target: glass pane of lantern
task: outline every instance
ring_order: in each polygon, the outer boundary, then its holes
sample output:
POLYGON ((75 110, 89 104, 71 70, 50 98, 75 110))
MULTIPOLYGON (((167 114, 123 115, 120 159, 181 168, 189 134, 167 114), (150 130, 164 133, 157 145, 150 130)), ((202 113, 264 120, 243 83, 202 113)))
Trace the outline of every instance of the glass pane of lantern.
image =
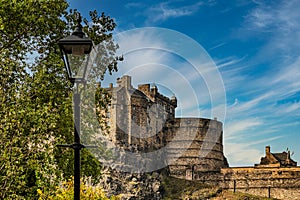
POLYGON ((69 64, 71 71, 72 74, 71 75, 72 78, 84 78, 83 76, 85 75, 86 67, 88 59, 88 54, 80 54, 76 52, 76 51, 81 51, 77 49, 78 50, 75 50, 75 52, 73 48, 73 54, 68 54, 68 58, 69 64))

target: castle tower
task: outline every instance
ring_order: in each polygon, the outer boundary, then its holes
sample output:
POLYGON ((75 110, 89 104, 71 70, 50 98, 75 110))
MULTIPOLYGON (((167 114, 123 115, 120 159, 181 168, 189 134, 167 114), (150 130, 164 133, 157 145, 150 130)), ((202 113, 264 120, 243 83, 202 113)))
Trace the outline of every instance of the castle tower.
POLYGON ((126 75, 117 79, 117 87, 112 87, 112 83, 107 89, 112 95, 111 109, 110 112, 112 116, 110 121, 111 127, 111 136, 114 142, 121 144, 125 146, 132 145, 139 149, 158 148, 163 146, 163 135, 162 131, 167 121, 175 118, 175 109, 177 105, 177 101, 169 98, 159 93, 157 86, 148 84, 144 84, 138 85, 138 89, 133 88, 130 76, 126 75))
POLYGON ((200 118, 175 118, 175 109, 177 106, 177 99, 174 95, 170 98, 160 94, 156 85, 144 84, 139 85, 137 90, 131 85, 131 76, 124 76, 117 80, 117 87, 110 86, 107 90, 112 94, 111 109, 111 117, 110 121, 111 125, 110 133, 113 141, 128 150, 132 150, 146 152, 166 147, 165 157, 169 167, 171 175, 181 178, 188 179, 200 179, 204 177, 202 173, 212 173, 219 172, 221 167, 228 167, 227 161, 223 154, 223 130, 222 123, 216 120, 200 118))

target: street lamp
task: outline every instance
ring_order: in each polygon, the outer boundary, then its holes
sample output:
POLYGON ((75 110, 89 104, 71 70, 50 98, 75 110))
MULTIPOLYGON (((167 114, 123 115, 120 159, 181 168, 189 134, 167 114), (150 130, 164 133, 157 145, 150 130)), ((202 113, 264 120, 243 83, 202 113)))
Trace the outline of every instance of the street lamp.
POLYGON ((80 14, 77 21, 77 27, 75 31, 71 35, 59 40, 58 44, 61 51, 63 60, 70 80, 72 83, 79 82, 85 82, 86 79, 88 74, 87 70, 89 63, 89 55, 91 51, 93 46, 93 42, 90 38, 86 37, 85 38, 85 34, 82 30, 81 20, 82 21, 80 14))
POLYGON ((68 77, 72 84, 75 85, 75 93, 73 94, 74 110, 74 144, 59 145, 57 146, 64 147, 69 147, 74 149, 74 200, 80 200, 80 150, 86 146, 80 143, 80 103, 81 99, 78 84, 85 83, 86 79, 88 75, 89 68, 91 65, 91 59, 89 55, 91 53, 93 45, 93 41, 89 38, 84 35, 86 34, 82 31, 82 27, 81 23, 82 21, 80 13, 77 20, 77 27, 75 31, 69 36, 65 38, 59 40, 58 43, 62 56, 63 61, 67 71, 68 77))

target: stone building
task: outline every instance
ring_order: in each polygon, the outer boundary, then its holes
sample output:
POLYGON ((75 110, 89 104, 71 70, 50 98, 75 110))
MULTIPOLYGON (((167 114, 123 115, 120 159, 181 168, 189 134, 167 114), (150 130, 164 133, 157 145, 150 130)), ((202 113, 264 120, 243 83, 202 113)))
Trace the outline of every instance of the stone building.
MULTIPOLYGON (((267 197, 271 197, 290 200, 295 199, 300 199, 300 167, 297 167, 297 163, 292 159, 289 151, 278 153, 272 153, 269 146, 266 147, 266 155, 261 158, 261 162, 251 167, 229 167, 226 159, 223 153, 223 124, 216 119, 194 118, 177 118, 175 115, 175 110, 177 106, 177 100, 174 95, 170 98, 159 93, 158 88, 154 85, 147 84, 139 85, 137 89, 132 86, 130 75, 117 79, 117 86, 111 85, 106 89, 111 96, 111 103, 108 112, 110 129, 109 134, 112 141, 118 146, 129 152, 154 152, 160 149, 166 149, 159 158, 154 158, 160 162, 165 162, 168 167, 167 170, 172 176, 185 179, 202 181, 209 184, 217 185, 226 190, 238 191, 267 197)), ((117 179, 118 180, 125 174, 121 174, 117 179)), ((155 194, 160 193, 153 189, 155 194)), ((146 182, 142 178, 141 183, 146 182)), ((127 176, 131 178, 130 172, 127 176)))
POLYGON ((177 102, 176 97, 168 98, 160 94, 156 86, 154 85, 150 87, 150 84, 139 85, 137 90, 131 84, 131 76, 124 76, 117 79, 117 87, 115 87, 111 84, 107 91, 112 95, 109 117, 110 115, 110 136, 114 142, 125 147, 132 148, 136 148, 140 150, 149 150, 163 146, 165 142, 162 132, 164 125, 165 127, 166 122, 175 118, 175 109, 177 106, 177 102))
POLYGON ((137 90, 132 85, 130 76, 126 75, 117 79, 117 85, 110 84, 110 87, 105 89, 111 94, 111 102, 109 114, 110 137, 113 142, 128 151, 152 152, 158 149, 165 148, 165 158, 170 170, 171 175, 182 178, 189 179, 202 179, 204 174, 220 172, 221 167, 228 167, 227 161, 223 154, 223 132, 222 123, 216 120, 200 118, 175 118, 175 109, 177 106, 177 100, 175 96, 167 97, 159 93, 158 89, 155 85, 145 84, 139 85, 137 90))
POLYGON ((300 199, 300 167, 297 167, 297 163, 291 159, 289 151, 280 153, 271 153, 270 146, 266 146, 266 155, 261 158, 260 164, 255 164, 254 167, 235 167, 225 168, 221 169, 222 177, 219 184, 224 189, 252 194, 272 198, 282 199, 289 200, 300 199))
POLYGON ((265 153, 266 153, 265 157, 262 157, 261 160, 260 164, 256 164, 255 166, 264 167, 290 167, 297 166, 297 162, 291 159, 290 151, 279 153, 271 153, 270 148, 270 146, 266 146, 266 150, 265 153))

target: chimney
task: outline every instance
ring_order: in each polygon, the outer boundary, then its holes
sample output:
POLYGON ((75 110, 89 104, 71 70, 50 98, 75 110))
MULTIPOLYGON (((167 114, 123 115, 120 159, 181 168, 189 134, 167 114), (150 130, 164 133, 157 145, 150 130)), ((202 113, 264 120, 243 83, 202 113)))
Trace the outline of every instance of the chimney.
POLYGON ((132 88, 130 87, 132 87, 131 82, 131 77, 127 75, 125 75, 122 77, 117 79, 118 87, 132 88))
POLYGON ((171 102, 176 109, 177 106, 177 99, 175 95, 174 94, 171 98, 171 102))
POLYGON ((151 92, 153 96, 156 96, 157 92, 158 94, 158 89, 156 85, 153 83, 151 86, 151 92))
POLYGON ((267 158, 270 154, 270 146, 266 146, 266 150, 265 148, 266 152, 266 153, 267 158))
POLYGON ((290 150, 288 150, 287 155, 286 161, 288 165, 289 164, 291 163, 290 150))

